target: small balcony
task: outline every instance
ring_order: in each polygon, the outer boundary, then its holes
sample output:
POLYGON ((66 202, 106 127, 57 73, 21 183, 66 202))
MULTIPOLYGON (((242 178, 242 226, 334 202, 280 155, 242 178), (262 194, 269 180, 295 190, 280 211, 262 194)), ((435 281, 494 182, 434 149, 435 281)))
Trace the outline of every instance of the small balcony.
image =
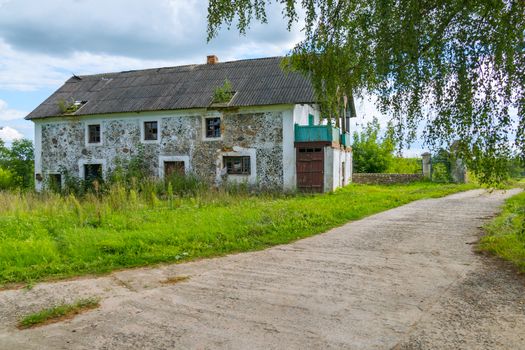
POLYGON ((351 147, 351 138, 349 133, 342 133, 341 136, 341 145, 347 148, 351 147))
POLYGON ((301 125, 295 124, 295 142, 324 142, 332 144, 340 144, 340 129, 336 127, 329 125, 301 125))

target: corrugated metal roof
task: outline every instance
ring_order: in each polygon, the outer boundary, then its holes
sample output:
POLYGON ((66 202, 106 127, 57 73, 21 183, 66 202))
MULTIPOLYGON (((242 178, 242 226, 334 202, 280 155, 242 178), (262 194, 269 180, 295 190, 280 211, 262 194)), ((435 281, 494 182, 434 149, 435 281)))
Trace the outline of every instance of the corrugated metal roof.
POLYGON ((61 87, 25 118, 29 120, 50 117, 60 116, 59 101, 88 101, 73 115, 86 115, 131 112, 207 108, 212 103, 214 90, 223 84, 226 79, 230 81, 236 93, 228 106, 232 107, 303 103, 311 103, 315 102, 313 89, 309 79, 296 72, 283 72, 280 66, 282 57, 243 60, 213 64, 191 65, 82 76, 80 78, 72 77, 61 87))

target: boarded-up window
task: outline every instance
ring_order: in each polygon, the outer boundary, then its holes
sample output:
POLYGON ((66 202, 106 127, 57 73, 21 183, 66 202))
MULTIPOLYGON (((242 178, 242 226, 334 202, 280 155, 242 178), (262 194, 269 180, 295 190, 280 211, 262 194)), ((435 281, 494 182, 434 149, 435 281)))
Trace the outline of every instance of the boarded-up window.
POLYGON ((228 156, 223 158, 224 163, 226 167, 227 174, 250 175, 251 171, 250 156, 242 156, 232 157, 228 156))
POLYGON ((165 161, 164 164, 164 175, 166 178, 170 177, 174 175, 184 176, 185 174, 185 165, 183 161, 165 161))
POLYGON ((206 138, 220 138, 221 136, 221 118, 219 117, 215 117, 213 118, 205 118, 206 138))
POLYGON ((97 125, 88 125, 88 143, 100 143, 101 141, 101 129, 99 124, 95 124, 97 125))
POLYGON ((153 141, 158 139, 158 122, 156 121, 147 121, 149 122, 144 122, 144 140, 146 140, 153 141))

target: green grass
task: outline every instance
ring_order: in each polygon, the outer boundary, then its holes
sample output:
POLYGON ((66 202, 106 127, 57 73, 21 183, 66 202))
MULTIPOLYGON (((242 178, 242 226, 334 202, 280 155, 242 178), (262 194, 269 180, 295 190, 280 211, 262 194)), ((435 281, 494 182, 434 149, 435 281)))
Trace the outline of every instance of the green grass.
POLYGON ((78 314, 87 310, 96 308, 100 305, 98 300, 90 298, 91 299, 83 299, 79 300, 73 304, 63 304, 50 308, 25 316, 19 321, 18 328, 23 329, 34 327, 56 322, 73 317, 78 314))
POLYGON ((0 286, 7 287, 14 283, 33 283, 37 281, 81 275, 106 273, 116 269, 166 262, 174 262, 260 249, 274 245, 286 243, 322 232, 339 225, 422 198, 438 197, 476 187, 472 185, 417 183, 409 185, 376 186, 350 185, 333 193, 318 195, 264 195, 254 196, 213 192, 188 198, 157 199, 154 195, 141 197, 117 187, 101 198, 89 196, 81 200, 70 196, 0 193, 0 286))
POLYGON ((516 265, 520 272, 525 273, 525 191, 508 199, 503 209, 502 213, 486 226, 487 235, 482 238, 479 245, 480 250, 492 253, 516 265))

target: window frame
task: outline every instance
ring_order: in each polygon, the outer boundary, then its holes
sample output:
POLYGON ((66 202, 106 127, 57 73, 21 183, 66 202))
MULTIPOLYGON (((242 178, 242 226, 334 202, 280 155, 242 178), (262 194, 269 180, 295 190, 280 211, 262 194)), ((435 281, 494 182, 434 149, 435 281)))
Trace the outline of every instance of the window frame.
POLYGON ((157 142, 159 139, 159 122, 155 120, 151 121, 143 121, 143 139, 144 141, 153 142, 157 142), (153 125, 147 127, 148 124, 156 124, 154 128, 153 125), (155 138, 146 138, 149 136, 153 136, 153 134, 155 138), (154 130, 155 132, 152 131, 154 130))
POLYGON ((184 162, 184 170, 186 175, 190 174, 191 172, 191 166, 189 156, 159 156, 158 170, 158 174, 160 179, 165 179, 164 168, 164 163, 167 162, 184 162))
POLYGON ((227 156, 223 156, 223 162, 224 166, 226 169, 226 174, 231 175, 239 175, 250 176, 251 174, 251 163, 252 161, 250 156, 248 155, 243 155, 233 156, 229 155, 227 156), (241 170, 239 171, 234 172, 230 172, 230 169, 233 169, 228 166, 230 162, 232 162, 236 159, 240 160, 241 164, 241 170))
POLYGON ((90 122, 86 122, 85 125, 85 142, 86 146, 99 146, 103 145, 103 123, 100 121, 97 122, 94 121, 90 122), (99 126, 99 142, 90 142, 90 127, 93 126, 99 126))
POLYGON ((101 125, 99 124, 91 124, 87 126, 88 128, 88 143, 91 144, 100 144, 101 142, 101 125))
POLYGON ((151 143, 156 144, 160 143, 161 139, 161 118, 151 117, 144 117, 139 119, 140 137, 141 144, 142 143, 147 143, 145 144, 151 143), (145 139, 145 123, 149 123, 147 122, 156 122, 157 124, 157 139, 155 140, 149 140, 145 139))
POLYGON ((83 176, 82 180, 87 181, 88 181, 88 178, 86 178, 87 172, 87 168, 90 167, 96 167, 100 169, 100 175, 93 179, 100 178, 100 180, 104 180, 104 173, 103 164, 101 163, 85 163, 83 166, 83 176))
POLYGON ((205 141, 219 141, 223 139, 223 118, 222 114, 208 114, 202 116, 202 140, 205 141), (209 120, 210 119, 219 119, 219 124, 218 128, 219 132, 219 136, 217 137, 208 137, 208 125, 207 120, 209 120))
POLYGON ((102 167, 102 179, 104 180, 106 179, 107 171, 107 163, 106 159, 80 159, 78 162, 79 178, 82 180, 86 179, 85 178, 85 165, 96 165, 100 164, 102 167))

